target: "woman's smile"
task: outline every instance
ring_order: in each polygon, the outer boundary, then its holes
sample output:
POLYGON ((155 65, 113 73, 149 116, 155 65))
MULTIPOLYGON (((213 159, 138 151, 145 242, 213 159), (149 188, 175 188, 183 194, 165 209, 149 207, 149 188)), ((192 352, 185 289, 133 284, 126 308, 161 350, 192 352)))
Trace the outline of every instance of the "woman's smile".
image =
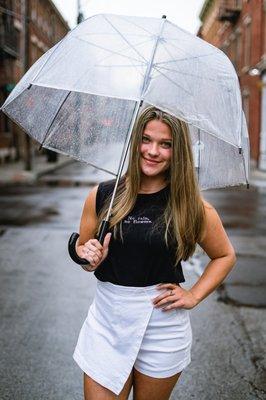
POLYGON ((160 161, 150 160, 143 157, 148 165, 156 165, 160 163, 160 161))
POLYGON ((142 141, 140 147, 140 165, 142 173, 147 176, 155 176, 164 173, 168 169, 170 165, 170 161, 172 153, 172 137, 171 130, 169 126, 163 122, 159 120, 152 120, 147 123, 142 136, 142 141))

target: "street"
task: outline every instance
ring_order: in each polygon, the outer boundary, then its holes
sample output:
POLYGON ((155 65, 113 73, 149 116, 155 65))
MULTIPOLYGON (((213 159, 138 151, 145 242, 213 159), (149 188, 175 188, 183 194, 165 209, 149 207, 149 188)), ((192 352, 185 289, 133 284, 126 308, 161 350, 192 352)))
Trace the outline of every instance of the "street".
MULTIPOLYGON (((56 173, 43 178, 40 185, 1 188, 0 203, 1 214, 0 219, 0 308, 1 312, 0 329, 1 350, 0 365, 1 384, 0 389, 0 400, 14 399, 23 400, 39 399, 66 400, 83 400, 82 374, 72 357, 78 334, 94 294, 96 280, 93 274, 85 272, 71 261, 67 252, 67 242, 70 234, 78 229, 82 206, 89 189, 86 182, 97 182, 105 177, 99 173, 95 175, 90 167, 76 163, 62 169, 56 173)), ((204 196, 218 211, 238 256, 237 264, 222 286, 190 312, 193 335, 192 363, 184 370, 170 400, 226 400, 243 400, 266 399, 265 349, 266 345, 266 274, 265 270, 266 252, 266 190, 242 187, 204 192, 204 196)), ((200 254, 183 265, 186 281, 184 287, 189 288, 198 278, 208 261, 206 255, 200 254)))

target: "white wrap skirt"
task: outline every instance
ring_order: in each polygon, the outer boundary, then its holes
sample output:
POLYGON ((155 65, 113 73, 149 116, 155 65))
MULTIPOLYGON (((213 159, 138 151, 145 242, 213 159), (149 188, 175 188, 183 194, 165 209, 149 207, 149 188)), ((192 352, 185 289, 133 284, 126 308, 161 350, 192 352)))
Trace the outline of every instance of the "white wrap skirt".
POLYGON ((89 309, 88 314, 81 329, 73 357, 81 369, 94 380, 118 395, 121 391, 133 367, 142 373, 152 377, 161 378, 169 377, 183 370, 190 362, 190 355, 192 340, 192 334, 190 322, 189 311, 184 309, 175 309, 164 311, 160 308, 154 308, 152 300, 166 290, 164 289, 157 290, 156 285, 144 287, 132 287, 116 285, 109 282, 104 282, 97 280, 97 287, 94 299, 89 309))

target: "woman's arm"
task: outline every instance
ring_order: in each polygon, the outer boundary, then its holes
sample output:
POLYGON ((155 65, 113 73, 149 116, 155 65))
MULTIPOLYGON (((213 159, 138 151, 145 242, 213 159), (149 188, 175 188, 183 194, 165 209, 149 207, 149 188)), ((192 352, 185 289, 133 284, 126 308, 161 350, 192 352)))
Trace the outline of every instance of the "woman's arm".
POLYGON ((236 259, 235 252, 231 243, 224 229, 221 221, 217 212, 210 204, 203 200, 205 206, 206 224, 205 230, 202 241, 198 243, 207 254, 211 260, 206 267, 202 275, 189 291, 188 290, 170 283, 158 285, 158 289, 170 289, 154 299, 154 303, 157 308, 163 306, 167 303, 171 302, 171 304, 163 308, 165 310, 169 310, 173 308, 183 308, 190 309, 192 308, 205 298, 219 286, 234 266, 236 259))
POLYGON ((80 222, 79 234, 80 234, 78 242, 78 248, 85 244, 88 240, 94 238, 98 222, 98 218, 96 212, 96 198, 98 187, 99 186, 95 186, 89 193, 86 199, 84 204, 80 222))
MULTIPOLYGON (((88 196, 84 204, 80 224, 79 234, 80 234, 79 238, 76 245, 76 251, 79 257, 87 259, 89 264, 93 267, 97 267, 106 257, 108 253, 108 247, 111 235, 110 232, 106 235, 102 246, 97 239, 94 239, 98 223, 98 218, 96 212, 96 198, 98 187, 99 186, 95 186, 91 191, 88 196)), ((83 269, 87 270, 85 265, 83 269)))
POLYGON ((234 249, 224 229, 218 214, 214 208, 208 203, 204 201, 206 217, 206 228, 203 240, 199 244, 207 254, 211 260, 206 267, 202 275, 190 290, 198 303, 204 299, 220 285, 233 267, 236 261, 236 257, 234 249))

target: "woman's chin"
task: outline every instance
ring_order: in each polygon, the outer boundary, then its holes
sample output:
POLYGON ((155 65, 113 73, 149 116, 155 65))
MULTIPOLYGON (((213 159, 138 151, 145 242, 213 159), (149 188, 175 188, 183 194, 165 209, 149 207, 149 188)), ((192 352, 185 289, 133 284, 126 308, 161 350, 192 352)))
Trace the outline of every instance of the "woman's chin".
POLYGON ((142 168, 141 173, 142 171, 142 174, 148 177, 152 177, 157 176, 163 173, 164 172, 160 171, 154 169, 142 168))

